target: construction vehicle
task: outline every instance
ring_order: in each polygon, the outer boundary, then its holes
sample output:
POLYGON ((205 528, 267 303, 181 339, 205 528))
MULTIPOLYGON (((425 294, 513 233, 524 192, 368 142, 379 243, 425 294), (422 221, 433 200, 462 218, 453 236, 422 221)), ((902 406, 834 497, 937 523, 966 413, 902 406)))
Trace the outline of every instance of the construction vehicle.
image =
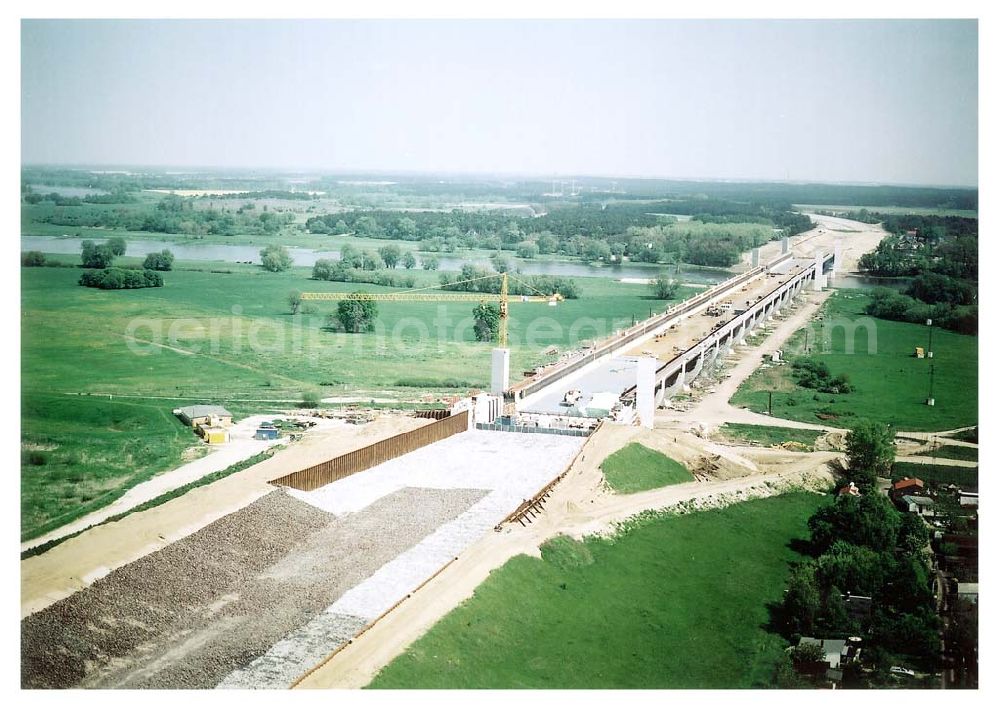
POLYGON ((458 285, 495 278, 501 278, 500 293, 487 293, 471 292, 465 293, 441 292, 441 285, 384 293, 313 292, 301 294, 301 300, 324 301, 357 300, 370 301, 438 302, 475 302, 479 303, 494 302, 499 303, 500 319, 497 337, 497 347, 506 348, 508 340, 508 308, 510 302, 533 303, 545 303, 553 307, 565 298, 558 293, 547 295, 530 285, 506 273, 497 273, 447 284, 451 286, 458 285), (538 295, 516 295, 512 301, 509 296, 509 278, 534 291, 538 295))

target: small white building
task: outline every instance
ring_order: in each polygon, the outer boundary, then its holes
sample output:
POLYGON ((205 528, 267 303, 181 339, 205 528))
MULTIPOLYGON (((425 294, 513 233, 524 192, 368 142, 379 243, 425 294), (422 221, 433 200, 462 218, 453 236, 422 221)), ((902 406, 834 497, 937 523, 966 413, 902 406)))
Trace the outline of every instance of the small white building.
POLYGON ((222 406, 214 405, 195 405, 174 409, 173 413, 179 417, 185 424, 195 428, 200 425, 206 425, 212 427, 227 427, 232 425, 233 417, 231 413, 222 406))

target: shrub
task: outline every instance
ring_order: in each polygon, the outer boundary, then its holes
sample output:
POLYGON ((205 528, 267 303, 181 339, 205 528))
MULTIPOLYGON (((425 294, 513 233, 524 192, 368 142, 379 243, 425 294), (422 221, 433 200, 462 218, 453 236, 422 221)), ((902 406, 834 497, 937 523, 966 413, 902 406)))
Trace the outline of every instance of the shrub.
POLYGON ((151 253, 146 256, 142 268, 159 271, 168 271, 172 270, 172 266, 174 259, 174 255, 167 248, 158 253, 151 253))
POLYGON ((846 374, 832 375, 827 364, 820 360, 802 357, 792 362, 793 375, 800 386, 816 390, 824 393, 843 394, 853 392, 854 388, 850 383, 846 374))
POLYGON ((291 267, 292 263, 292 259, 288 251, 285 247, 278 245, 270 245, 261 250, 260 254, 261 258, 261 262, 264 269, 271 272, 277 272, 284 271, 291 267))
POLYGON ((115 255, 111 247, 107 244, 96 245, 92 240, 84 240, 81 245, 81 262, 84 268, 93 268, 104 269, 109 267, 114 261, 115 255))
POLYGON ((45 265, 45 257, 43 253, 39 251, 30 251, 22 253, 22 266, 29 267, 37 267, 45 265))

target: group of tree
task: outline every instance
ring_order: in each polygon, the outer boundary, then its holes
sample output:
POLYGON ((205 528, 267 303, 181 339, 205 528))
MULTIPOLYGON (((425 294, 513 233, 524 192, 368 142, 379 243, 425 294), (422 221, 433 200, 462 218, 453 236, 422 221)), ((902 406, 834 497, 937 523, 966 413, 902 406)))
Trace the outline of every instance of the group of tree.
POLYGON ((112 267, 98 270, 89 270, 84 272, 79 279, 79 284, 83 286, 108 290, 145 288, 152 287, 163 287, 163 278, 158 272, 148 269, 128 269, 112 267))
POLYGON ((401 274, 380 270, 353 267, 343 260, 320 259, 313 265, 312 278, 318 280, 353 283, 369 283, 382 286, 402 288, 413 288, 416 282, 415 276, 408 274, 401 274))
POLYGON ((365 292, 354 292, 345 299, 339 301, 336 314, 329 317, 328 322, 331 327, 335 327, 339 324, 346 332, 356 333, 373 331, 378 314, 377 302, 365 297, 365 292))
POLYGON ((293 262, 291 255, 285 247, 280 245, 269 245, 260 251, 261 263, 263 268, 270 272, 279 272, 284 271, 291 267, 293 262))
MULTIPOLYGON (((510 295, 551 295, 558 294, 567 299, 575 299, 581 296, 576 282, 569 278, 554 276, 517 274, 516 278, 510 278, 508 282, 508 291, 510 295)), ((457 275, 441 274, 440 281, 443 290, 499 294, 502 286, 501 274, 466 262, 457 275)))
MULTIPOLYGON (((809 519, 811 558, 794 566, 779 613, 786 634, 793 643, 801 636, 834 637, 863 636, 867 656, 883 674, 895 655, 908 655, 929 670, 937 664, 939 622, 934 607, 929 565, 926 552, 929 536, 924 522, 914 514, 899 512, 879 488, 877 478, 889 476, 895 453, 893 430, 881 423, 865 422, 852 429, 847 438, 848 475, 860 489, 860 496, 841 494, 834 503, 823 507, 809 519), (872 597, 871 614, 849 613, 845 601, 846 594, 872 597)), ((805 663, 808 658, 795 657, 796 662, 805 663)))
POLYGON ((112 265, 115 257, 124 255, 127 247, 125 240, 120 237, 113 237, 100 244, 96 244, 90 240, 84 240, 81 244, 81 263, 84 268, 95 268, 104 269, 112 265))
POLYGON ((679 260, 681 254, 688 263, 728 267, 739 260, 740 252, 781 236, 799 233, 812 227, 808 217, 793 211, 790 204, 757 202, 742 203, 723 200, 699 199, 635 204, 630 202, 566 205, 552 208, 540 216, 529 217, 498 209, 480 211, 462 210, 401 213, 388 210, 354 210, 314 216, 307 220, 306 229, 312 233, 352 234, 359 237, 420 242, 421 251, 453 253, 461 247, 508 251, 526 259, 557 253, 592 261, 621 262, 623 258, 655 262, 679 260), (648 234, 640 230, 672 226, 674 234, 648 234), (677 222, 676 214, 692 215, 690 221, 677 222))
POLYGON ((166 248, 161 251, 148 254, 145 258, 143 264, 144 269, 159 271, 168 271, 172 270, 174 256, 171 251, 166 248))
POLYGON ((926 280, 919 284, 915 280, 907 294, 886 288, 876 288, 871 291, 871 299, 864 309, 867 314, 879 318, 919 324, 924 324, 929 318, 933 325, 960 333, 973 335, 978 333, 978 305, 957 305, 947 302, 930 303, 911 296, 909 292, 921 292, 924 296, 934 300, 941 296, 925 290, 926 280))
MULTIPOLYGON (((128 246, 122 237, 113 237, 100 244, 96 244, 90 240, 84 240, 81 244, 81 264, 84 268, 95 269, 107 269, 112 266, 116 257, 125 255, 128 246)), ((164 249, 159 252, 150 253, 145 257, 142 268, 151 271, 171 271, 174 260, 174 256, 170 250, 164 249)), ((121 286, 125 287, 145 287, 143 286, 121 286)))
MULTIPOLYGON (((417 264, 417 259, 413 252, 408 250, 404 252, 397 244, 390 244, 380 248, 375 252, 368 250, 361 250, 350 244, 344 244, 340 250, 340 262, 344 268, 357 269, 375 271, 383 267, 393 269, 400 265, 407 270, 412 270, 417 264)), ((435 257, 424 258, 424 270, 433 270, 438 268, 438 261, 435 257)))
POLYGON ((167 195, 155 206, 124 204, 116 208, 97 207, 83 202, 79 205, 62 203, 57 209, 33 216, 36 221, 60 226, 102 228, 139 232, 184 234, 199 238, 207 236, 233 236, 239 234, 258 236, 274 235, 294 223, 294 214, 286 211, 269 210, 266 205, 258 210, 251 202, 249 210, 244 207, 238 209, 206 207, 194 198, 184 198, 174 195, 167 195))
POLYGON ((665 274, 661 274, 651 282, 651 289, 654 297, 661 300, 671 300, 676 296, 679 288, 679 284, 677 280, 671 278, 665 274))
POLYGON ((499 332, 501 315, 499 305, 495 303, 480 303, 473 308, 474 332, 477 340, 483 342, 491 342, 496 340, 499 332))
POLYGON ((138 201, 134 194, 124 191, 116 191, 112 193, 101 193, 87 194, 82 197, 62 194, 58 192, 42 193, 37 192, 29 185, 22 193, 23 203, 32 205, 50 203, 58 207, 78 207, 87 204, 130 204, 138 201))
POLYGON ((865 312, 876 317, 923 324, 929 318, 938 326, 966 334, 978 333, 978 219, 929 215, 892 215, 885 217, 883 224, 890 233, 874 250, 859 259, 859 269, 880 276, 907 276, 913 278, 904 292, 877 288, 865 312))
POLYGON ((834 376, 825 361, 807 357, 801 357, 792 361, 792 371, 794 379, 799 386, 816 390, 823 393, 844 394, 854 391, 854 387, 850 384, 848 376, 843 373, 834 376))

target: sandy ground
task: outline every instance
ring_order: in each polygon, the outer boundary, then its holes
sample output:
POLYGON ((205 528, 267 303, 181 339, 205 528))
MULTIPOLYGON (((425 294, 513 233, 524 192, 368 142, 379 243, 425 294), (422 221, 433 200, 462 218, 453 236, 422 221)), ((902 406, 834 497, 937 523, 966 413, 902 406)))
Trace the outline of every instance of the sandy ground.
POLYGON ((726 370, 726 377, 719 383, 713 386, 714 391, 705 393, 693 408, 684 412, 667 409, 657 413, 657 425, 664 423, 672 427, 677 424, 700 425, 712 429, 725 422, 781 426, 795 428, 835 431, 843 430, 829 426, 785 420, 733 406, 729 402, 743 381, 751 375, 761 363, 765 355, 781 347, 785 340, 806 324, 818 311, 834 291, 828 289, 820 292, 805 290, 801 292, 794 309, 788 308, 783 316, 776 317, 770 324, 770 332, 761 343, 755 346, 738 347, 731 357, 737 362, 726 370))
MULTIPOLYGON (((810 230, 791 238, 791 246, 794 254, 800 256, 812 256, 816 249, 821 249, 832 254, 835 241, 842 240, 842 271, 847 272, 857 271, 857 263, 862 255, 873 250, 887 234, 879 224, 871 225, 851 220, 808 213, 809 216, 817 226, 810 230)), ((760 246, 762 263, 772 260, 781 254, 781 240, 760 246)), ((745 268, 750 268, 752 253, 745 252, 740 263, 745 268)))
POLYGON ((387 414, 363 426, 308 433, 302 440, 256 465, 149 510, 132 514, 117 522, 108 523, 84 532, 44 553, 21 562, 21 613, 23 618, 89 585, 112 570, 160 549, 255 501, 273 490, 267 481, 398 433, 426 425, 430 420, 387 414))
MULTIPOLYGON (((379 567, 479 501, 487 491, 457 488, 444 490, 408 487, 384 496, 362 510, 336 518, 277 489, 252 504, 155 553, 114 571, 88 588, 22 621, 22 685, 28 687, 210 688, 298 628, 379 567)), ((342 614, 328 630, 356 630, 365 620, 342 614)))
MULTIPOLYGON (((591 436, 566 478, 555 488, 542 513, 531 525, 509 524, 498 533, 487 535, 464 552, 450 566, 356 640, 303 678, 296 686, 303 688, 339 687, 344 688, 365 686, 382 667, 432 627, 443 615, 469 597, 490 572, 517 554, 539 555, 539 544, 560 533, 578 536, 612 531, 614 524, 644 510, 670 507, 685 503, 709 506, 773 494, 796 484, 827 484, 831 478, 828 463, 838 457, 835 453, 796 455, 778 451, 750 451, 757 472, 744 468, 743 475, 710 482, 694 482, 628 495, 616 495, 609 490, 598 467, 606 456, 634 439, 689 462, 699 455, 697 443, 689 434, 666 435, 662 432, 605 424, 599 432, 591 436)), ((729 474, 735 473, 738 466, 731 466, 729 474)))
MULTIPOLYGON (((21 544, 21 552, 52 540, 62 538, 101 523, 108 518, 130 510, 161 495, 231 466, 279 444, 287 443, 287 439, 268 441, 255 440, 253 436, 260 422, 274 420, 274 415, 258 415, 241 420, 230 429, 231 439, 229 443, 212 446, 212 453, 173 470, 162 473, 153 478, 130 489, 121 497, 109 505, 55 530, 21 544)), ((346 426, 343 422, 327 419, 308 419, 317 424, 313 432, 346 426)), ((197 440, 192 433, 192 442, 197 440)))

